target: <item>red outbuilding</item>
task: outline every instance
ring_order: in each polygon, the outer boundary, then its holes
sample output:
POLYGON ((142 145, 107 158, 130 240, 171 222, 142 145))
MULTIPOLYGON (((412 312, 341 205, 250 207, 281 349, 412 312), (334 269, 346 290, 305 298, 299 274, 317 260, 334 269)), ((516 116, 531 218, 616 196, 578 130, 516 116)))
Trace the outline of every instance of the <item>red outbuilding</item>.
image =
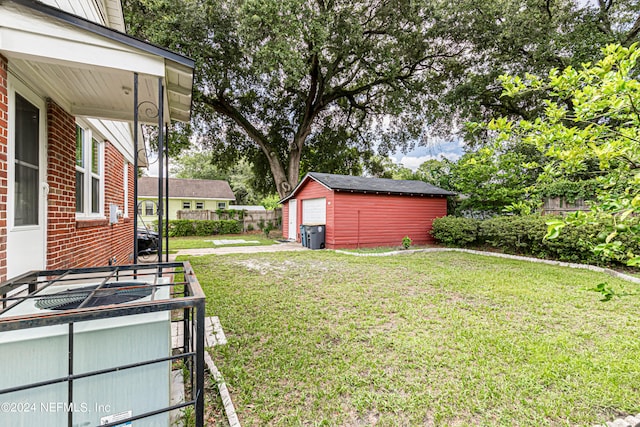
POLYGON ((301 242, 300 225, 325 224, 325 247, 330 249, 393 246, 399 246, 405 236, 409 236, 415 244, 433 243, 430 233, 433 219, 447 215, 447 196, 455 194, 422 181, 400 180, 350 176, 310 172, 303 178, 290 195, 283 199, 283 237, 301 242))

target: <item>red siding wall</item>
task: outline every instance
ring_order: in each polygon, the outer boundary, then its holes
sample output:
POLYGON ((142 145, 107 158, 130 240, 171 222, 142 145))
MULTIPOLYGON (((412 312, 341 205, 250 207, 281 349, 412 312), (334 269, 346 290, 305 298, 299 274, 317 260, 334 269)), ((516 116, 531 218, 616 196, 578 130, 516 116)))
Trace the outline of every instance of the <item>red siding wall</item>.
MULTIPOLYGON (((400 246, 404 236, 409 236, 415 244, 425 244, 434 242, 430 234, 433 219, 447 215, 447 201, 445 197, 433 196, 400 196, 337 192, 328 189, 314 180, 308 178, 300 187, 294 198, 297 202, 297 221, 298 227, 302 222, 302 212, 305 199, 313 199, 323 197, 327 198, 326 214, 327 222, 326 226, 325 245, 330 249, 391 246, 400 246)), ((283 236, 288 237, 288 202, 283 207, 283 236)), ((301 240, 297 231, 297 241, 301 240)))
POLYGON ((7 157, 8 143, 8 94, 7 71, 8 61, 0 54, 0 281, 5 280, 7 271, 6 258, 7 242, 7 203, 8 181, 7 157))
MULTIPOLYGON (((117 224, 110 225, 108 219, 110 203, 115 203, 123 210, 123 191, 124 158, 111 143, 105 141, 105 194, 104 207, 105 219, 76 220, 75 211, 75 118, 51 101, 47 104, 48 152, 48 182, 50 189, 48 199, 47 269, 107 265, 111 258, 116 257, 116 264, 127 264, 131 262, 133 250, 133 221, 120 218, 117 224)), ((129 198, 129 207, 133 206, 133 167, 129 166, 128 176, 129 198)))
POLYGON ((415 244, 434 243, 430 233, 433 218, 445 216, 447 212, 447 202, 445 197, 417 196, 412 197, 406 196, 380 195, 336 192, 335 197, 334 231, 332 240, 327 239, 326 244, 327 248, 346 248, 392 246, 400 246, 403 236, 409 236, 415 244))

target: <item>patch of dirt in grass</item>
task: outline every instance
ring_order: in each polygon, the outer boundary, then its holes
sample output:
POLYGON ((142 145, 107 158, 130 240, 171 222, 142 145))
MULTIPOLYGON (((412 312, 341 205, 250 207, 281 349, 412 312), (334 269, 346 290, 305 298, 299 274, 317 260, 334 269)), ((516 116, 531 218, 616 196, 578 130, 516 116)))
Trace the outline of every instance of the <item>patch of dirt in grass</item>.
POLYGON ((395 331, 398 329, 397 322, 394 317, 393 319, 391 319, 387 322, 383 323, 372 328, 374 330, 370 331, 373 333, 374 331, 380 333, 385 334, 385 335, 395 331))
POLYGON ((426 287, 426 286, 407 285, 402 288, 402 295, 405 297, 418 297, 426 295, 432 295, 434 292, 433 288, 426 287))
POLYGON ((278 262, 268 261, 257 259, 248 259, 244 260, 235 262, 236 265, 239 265, 251 271, 257 272, 264 276, 269 273, 278 272, 285 272, 296 264, 290 261, 278 262))
POLYGON ((336 267, 335 263, 331 263, 318 260, 313 262, 309 261, 304 262, 288 260, 281 261, 258 259, 247 259, 234 262, 239 265, 251 271, 259 272, 261 275, 274 274, 281 274, 304 271, 304 272, 325 273, 335 269, 336 267))
POLYGON ((345 425, 354 426, 371 426, 377 424, 380 418, 380 414, 376 411, 373 410, 359 416, 353 422, 349 422, 345 425))

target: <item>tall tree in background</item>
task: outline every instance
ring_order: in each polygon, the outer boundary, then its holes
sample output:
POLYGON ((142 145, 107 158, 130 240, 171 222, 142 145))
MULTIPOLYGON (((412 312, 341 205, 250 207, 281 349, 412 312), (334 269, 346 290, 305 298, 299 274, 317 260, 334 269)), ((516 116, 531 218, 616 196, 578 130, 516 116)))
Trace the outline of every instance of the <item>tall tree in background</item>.
POLYGON ((333 170, 344 166, 341 162, 345 148, 355 147, 358 153, 372 151, 375 145, 383 151, 408 144, 421 135, 425 121, 422 112, 430 110, 424 96, 429 81, 443 60, 458 53, 441 34, 432 6, 425 0, 406 1, 402 0, 363 1, 345 0, 212 0, 205 2, 190 0, 125 0, 127 18, 131 32, 159 44, 176 49, 194 58, 197 65, 194 102, 196 123, 204 145, 214 151, 219 161, 231 162, 245 156, 258 170, 267 168, 279 195, 285 197, 299 181, 301 163, 307 146, 314 146, 314 152, 334 161, 325 167, 333 170))
POLYGON ((186 151, 181 153, 173 163, 170 172, 178 178, 200 179, 213 180, 224 180, 228 181, 236 198, 235 205, 252 205, 257 204, 266 194, 259 193, 255 189, 255 177, 250 166, 246 161, 242 160, 231 165, 225 168, 220 168, 216 163, 212 153, 208 152, 186 151))

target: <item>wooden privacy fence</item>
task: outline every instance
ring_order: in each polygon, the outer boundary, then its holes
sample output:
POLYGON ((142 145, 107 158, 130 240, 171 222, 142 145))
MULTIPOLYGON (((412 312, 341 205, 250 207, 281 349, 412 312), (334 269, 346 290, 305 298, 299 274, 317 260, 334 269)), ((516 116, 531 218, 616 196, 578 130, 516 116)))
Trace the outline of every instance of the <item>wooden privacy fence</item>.
POLYGON ((223 211, 199 210, 177 210, 177 219, 190 220, 227 220, 234 219, 241 222, 243 232, 254 230, 260 230, 259 224, 262 220, 266 225, 270 220, 278 230, 282 230, 282 208, 271 210, 253 210, 235 211, 231 210, 223 211))
POLYGON ((542 209, 542 213, 547 215, 552 214, 562 214, 569 213, 577 211, 589 211, 589 207, 586 202, 582 199, 576 199, 575 201, 571 202, 566 201, 564 198, 557 197, 555 198, 548 198, 544 200, 544 204, 542 209))

